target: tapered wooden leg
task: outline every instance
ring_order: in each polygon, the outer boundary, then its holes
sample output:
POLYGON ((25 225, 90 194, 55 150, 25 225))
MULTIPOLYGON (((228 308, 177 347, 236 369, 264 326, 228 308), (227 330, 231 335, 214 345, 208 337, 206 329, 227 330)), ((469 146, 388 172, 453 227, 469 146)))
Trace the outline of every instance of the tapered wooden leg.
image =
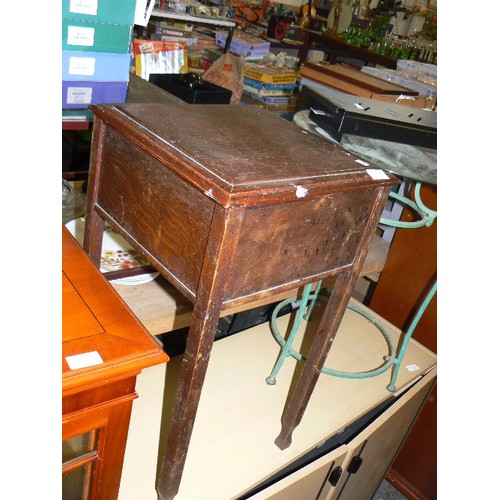
POLYGON ((93 130, 93 139, 91 143, 91 163, 89 167, 88 186, 86 208, 83 247, 85 251, 95 266, 99 269, 101 261, 103 234, 105 223, 104 219, 96 212, 95 207, 97 204, 97 194, 99 191, 99 184, 101 168, 102 137, 103 129, 101 120, 97 119, 94 123, 93 130))
POLYGON ((282 419, 282 429, 274 443, 282 450, 290 446, 294 429, 299 425, 329 352, 335 337, 354 287, 353 272, 344 272, 336 281, 308 355, 303 367, 301 374, 282 419))
POLYGON ((178 389, 176 395, 167 442, 162 462, 157 488, 158 498, 164 500, 174 498, 178 491, 186 458, 199 401, 218 322, 218 316, 205 317, 203 308, 198 308, 198 315, 193 320, 188 337, 185 354, 182 363, 178 389))
POLYGON ((275 444, 282 450, 290 447, 293 430, 299 425, 325 362, 354 289, 360 270, 365 259, 383 208, 388 196, 388 192, 379 189, 378 199, 374 206, 366 225, 359 246, 359 252, 354 259, 352 268, 341 273, 337 278, 316 334, 301 373, 300 377, 283 415, 281 432, 275 440, 275 444))
POLYGON ((242 209, 235 209, 229 212, 218 206, 214 212, 212 227, 197 292, 197 296, 183 360, 171 419, 171 423, 157 485, 158 498, 162 500, 173 499, 178 492, 187 455, 190 440, 203 385, 222 307, 224 286, 231 268, 230 263, 233 257, 238 238, 235 237, 241 225, 242 209), (228 226, 232 228, 232 232, 227 231, 228 226))

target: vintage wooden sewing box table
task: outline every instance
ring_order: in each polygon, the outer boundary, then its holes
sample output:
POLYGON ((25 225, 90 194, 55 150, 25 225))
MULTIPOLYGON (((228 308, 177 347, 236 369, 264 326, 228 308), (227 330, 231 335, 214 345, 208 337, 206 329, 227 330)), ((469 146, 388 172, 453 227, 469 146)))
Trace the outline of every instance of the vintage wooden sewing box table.
POLYGON ((95 115, 89 175, 84 246, 94 264, 99 265, 105 220, 141 252, 194 306, 170 428, 157 487, 160 499, 173 498, 177 493, 219 317, 224 310, 329 277, 336 276, 330 299, 299 379, 283 415, 281 432, 275 442, 282 450, 290 445, 292 432, 300 422, 347 305, 391 187, 399 181, 390 174, 371 167, 338 147, 302 130, 293 124, 257 107, 230 105, 179 106, 164 104, 93 105, 95 115))

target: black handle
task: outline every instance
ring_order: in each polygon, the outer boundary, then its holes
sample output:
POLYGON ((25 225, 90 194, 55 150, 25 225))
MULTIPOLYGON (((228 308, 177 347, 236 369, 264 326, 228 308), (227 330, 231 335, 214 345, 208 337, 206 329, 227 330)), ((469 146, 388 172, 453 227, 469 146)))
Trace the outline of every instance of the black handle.
POLYGON ((348 467, 347 471, 352 474, 355 474, 359 469, 363 461, 363 460, 359 455, 352 458, 351 462, 348 467))
POLYGON ((332 471, 328 479, 328 480, 332 486, 336 486, 341 477, 343 471, 341 466, 336 466, 332 471))

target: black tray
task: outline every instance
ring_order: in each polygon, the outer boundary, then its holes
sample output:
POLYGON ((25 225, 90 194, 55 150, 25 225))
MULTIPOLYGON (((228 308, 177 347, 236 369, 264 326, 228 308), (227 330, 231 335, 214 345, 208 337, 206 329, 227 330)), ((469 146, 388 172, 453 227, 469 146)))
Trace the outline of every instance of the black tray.
POLYGON ((188 103, 195 104, 229 104, 232 96, 231 91, 206 81, 203 82, 203 88, 192 89, 184 85, 180 82, 181 74, 149 74, 149 82, 150 82, 188 103))
POLYGON ((345 94, 341 104, 332 98, 328 98, 306 86, 302 86, 301 109, 310 109, 309 118, 333 137, 340 142, 343 134, 348 134, 384 140, 433 149, 437 149, 437 127, 433 126, 436 116, 434 112, 418 110, 411 108, 345 94), (385 118, 393 114, 394 118, 385 118))

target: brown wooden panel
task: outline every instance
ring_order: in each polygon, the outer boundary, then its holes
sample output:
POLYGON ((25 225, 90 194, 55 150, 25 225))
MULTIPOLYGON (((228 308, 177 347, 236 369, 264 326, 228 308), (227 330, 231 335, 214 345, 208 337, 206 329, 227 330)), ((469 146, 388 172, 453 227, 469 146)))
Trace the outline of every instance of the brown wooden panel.
POLYGON ((234 279, 228 283, 225 292, 226 299, 246 296, 256 291, 270 289, 288 283, 293 283, 340 268, 351 265, 356 254, 362 235, 376 199, 376 192, 361 191, 356 193, 338 192, 322 198, 314 198, 295 203, 286 204, 273 207, 265 207, 246 211, 239 238, 239 244, 232 265, 234 279))
POLYGON ((102 171, 98 203, 128 233, 134 235, 132 244, 140 251, 142 246, 147 247, 171 277, 181 281, 194 297, 200 273, 215 202, 191 185, 184 182, 169 169, 112 129, 107 126, 103 138, 104 145, 102 162, 107 166, 102 171))

